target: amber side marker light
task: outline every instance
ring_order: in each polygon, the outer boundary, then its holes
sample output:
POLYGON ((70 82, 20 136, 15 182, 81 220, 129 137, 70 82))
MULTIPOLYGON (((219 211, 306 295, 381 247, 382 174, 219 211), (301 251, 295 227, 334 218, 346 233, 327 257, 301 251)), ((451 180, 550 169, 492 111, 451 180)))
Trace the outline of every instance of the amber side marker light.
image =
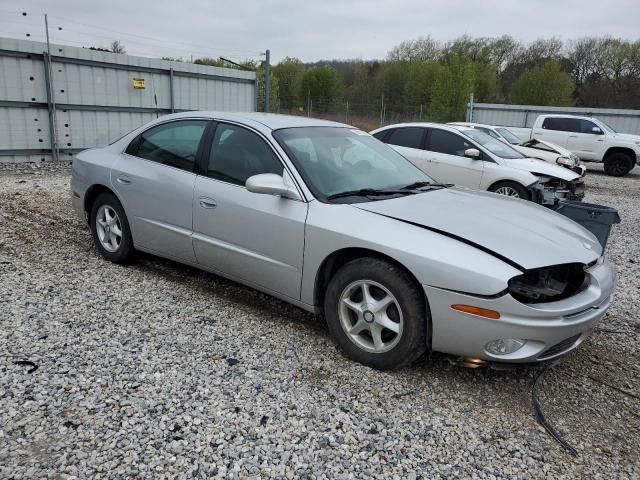
POLYGON ((500 313, 496 311, 479 307, 459 304, 450 305, 452 309, 479 316, 492 319, 500 319, 500 313))

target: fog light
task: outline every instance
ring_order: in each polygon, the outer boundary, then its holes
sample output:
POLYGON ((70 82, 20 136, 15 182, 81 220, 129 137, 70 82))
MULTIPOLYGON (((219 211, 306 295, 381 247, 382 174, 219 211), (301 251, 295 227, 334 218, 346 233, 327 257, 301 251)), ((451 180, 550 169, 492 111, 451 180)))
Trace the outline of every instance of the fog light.
POLYGON ((489 342, 485 345, 485 350, 490 353, 496 355, 505 355, 510 354, 516 351, 522 347, 526 342, 525 340, 517 339, 497 339, 489 342))

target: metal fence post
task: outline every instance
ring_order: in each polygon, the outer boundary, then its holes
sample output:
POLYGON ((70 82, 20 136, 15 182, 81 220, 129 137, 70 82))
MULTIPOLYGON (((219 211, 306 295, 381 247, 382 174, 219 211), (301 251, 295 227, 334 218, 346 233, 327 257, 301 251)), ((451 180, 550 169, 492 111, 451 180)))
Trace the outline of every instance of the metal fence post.
POLYGON ((45 78, 45 85, 48 111, 50 146, 52 158, 56 163, 59 159, 57 140, 57 135, 55 113, 55 105, 53 101, 53 87, 51 79, 51 70, 50 66, 51 62, 50 57, 48 52, 43 52, 43 62, 45 78))
POLYGON ((265 112, 269 113, 270 109, 270 51, 271 50, 267 49, 265 55, 265 112))
POLYGON ((171 113, 175 113, 175 108, 174 87, 174 72, 173 68, 169 68, 169 72, 170 104, 170 111, 171 113))

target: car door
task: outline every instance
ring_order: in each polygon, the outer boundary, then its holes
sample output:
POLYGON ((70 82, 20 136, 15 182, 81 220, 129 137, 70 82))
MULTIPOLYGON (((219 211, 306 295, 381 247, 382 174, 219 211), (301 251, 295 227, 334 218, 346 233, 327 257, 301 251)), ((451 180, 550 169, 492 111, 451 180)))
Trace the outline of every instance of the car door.
POLYGON ((587 160, 593 160, 597 158, 599 153, 602 149, 604 144, 604 135, 593 131, 594 128, 600 128, 593 122, 586 119, 575 119, 575 132, 571 132, 568 137, 567 149, 573 152, 582 159, 587 160))
POLYGON ((469 158, 464 156, 465 150, 477 147, 459 134, 435 128, 429 128, 426 147, 426 154, 431 176, 441 182, 452 183, 470 188, 479 188, 482 180, 484 162, 480 159, 469 158))
POLYGON ((429 175, 430 175, 430 168, 424 148, 426 133, 426 128, 414 126, 412 127, 403 127, 393 128, 384 138, 384 142, 388 144, 406 158, 417 167, 429 175))
POLYGON ((246 180, 253 175, 264 173, 272 173, 291 178, 272 147, 261 134, 244 126, 219 122, 207 141, 208 146, 202 160, 202 174, 196 178, 193 202, 193 244, 197 261, 205 267, 242 281, 294 299, 300 298, 307 203, 277 196, 249 192, 245 187, 246 180))
POLYGON ((135 246, 144 250, 181 261, 196 263, 191 240, 193 192, 196 178, 196 161, 208 120, 202 119, 185 119, 165 122, 150 128, 133 140, 111 169, 111 184, 122 203, 128 218, 135 246))

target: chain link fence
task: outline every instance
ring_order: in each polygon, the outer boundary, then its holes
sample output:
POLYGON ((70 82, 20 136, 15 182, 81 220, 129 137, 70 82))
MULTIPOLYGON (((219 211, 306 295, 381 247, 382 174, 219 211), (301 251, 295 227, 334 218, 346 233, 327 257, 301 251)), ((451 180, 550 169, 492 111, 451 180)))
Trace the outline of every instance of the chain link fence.
POLYGON ((406 122, 430 121, 427 105, 412 105, 385 103, 380 102, 379 104, 342 102, 336 103, 310 102, 306 105, 291 109, 282 108, 277 101, 272 110, 275 113, 312 117, 346 123, 357 127, 365 131, 370 131, 385 125, 406 122))

